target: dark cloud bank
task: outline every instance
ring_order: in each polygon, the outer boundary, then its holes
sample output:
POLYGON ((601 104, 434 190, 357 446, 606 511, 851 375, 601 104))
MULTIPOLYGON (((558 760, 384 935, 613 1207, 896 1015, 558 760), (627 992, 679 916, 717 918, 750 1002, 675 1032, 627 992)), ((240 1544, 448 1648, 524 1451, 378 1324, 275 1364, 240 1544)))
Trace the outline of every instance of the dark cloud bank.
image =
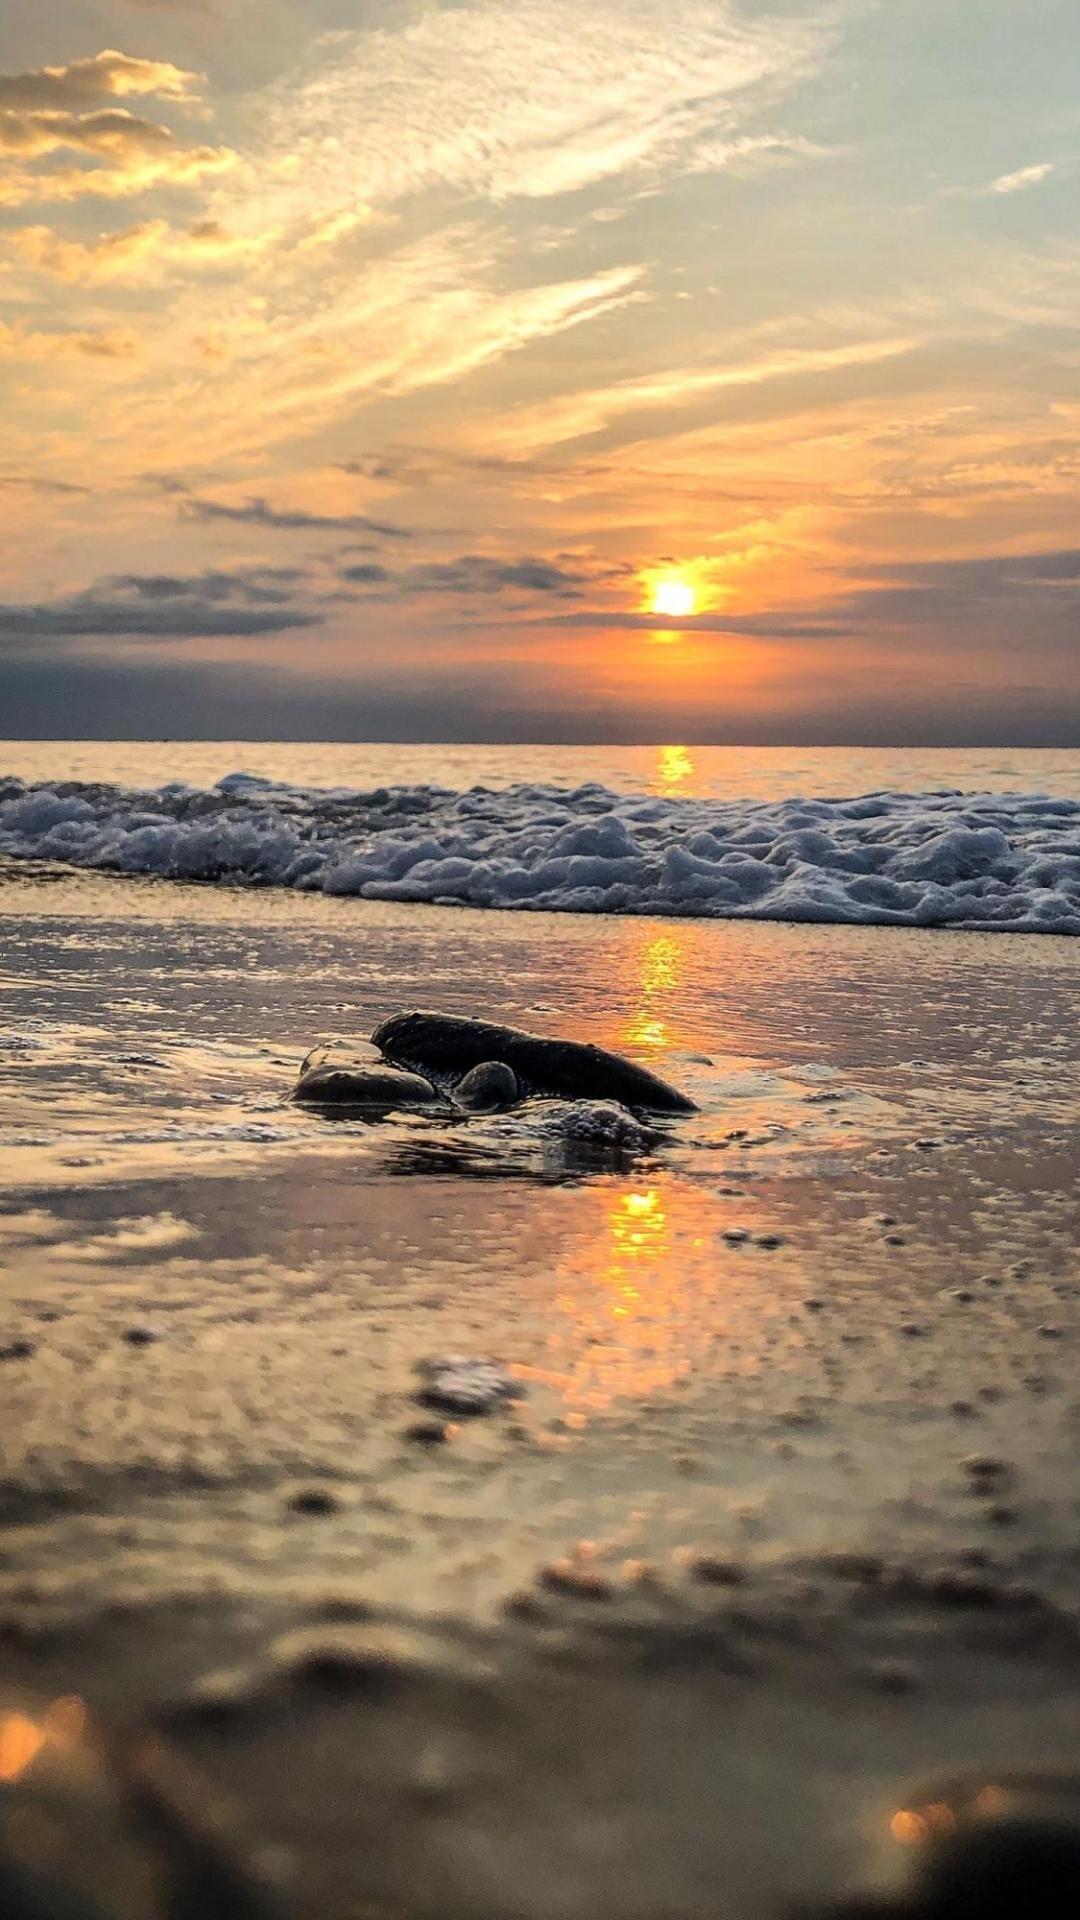
POLYGON ((740 622, 711 615, 684 626, 807 646, 788 707, 781 689, 763 714, 742 715, 727 696, 720 665, 714 690, 696 681, 680 703, 676 682, 659 682, 656 711, 583 691, 535 652, 536 628, 649 627, 647 616, 543 612, 555 601, 584 598, 598 576, 564 562, 473 555, 393 569, 374 564, 341 569, 356 593, 355 669, 348 677, 270 670, 260 661, 259 638, 297 631, 297 663, 303 665, 303 634, 342 612, 301 567, 267 565, 194 574, 128 573, 51 602, 0 606, 0 731, 11 737, 148 737, 591 742, 682 738, 688 742, 972 746, 1075 746, 1080 739, 1080 549, 1041 554, 900 566, 852 575, 854 591, 808 618, 793 614, 740 622), (507 626, 514 644, 487 665, 462 668, 449 641, 445 666, 410 679, 405 646, 383 646, 379 605, 425 593, 448 595, 488 606, 484 629, 492 631, 492 609, 529 597, 533 617, 507 626), (251 640, 250 665, 219 664, 185 658, 185 640, 210 638, 251 640), (834 649, 815 689, 812 647, 828 640, 834 649), (854 664, 846 683, 836 673, 836 649, 854 664), (145 643, 126 662, 124 641, 145 643))

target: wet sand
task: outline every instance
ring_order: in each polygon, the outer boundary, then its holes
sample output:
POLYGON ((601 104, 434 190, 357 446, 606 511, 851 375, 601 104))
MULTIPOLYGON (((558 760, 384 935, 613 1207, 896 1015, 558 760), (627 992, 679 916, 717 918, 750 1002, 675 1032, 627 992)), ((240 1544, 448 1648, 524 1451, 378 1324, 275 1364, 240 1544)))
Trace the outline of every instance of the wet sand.
POLYGON ((273 1856, 296 1913, 771 1915, 899 1871, 888 1820, 922 1774, 1075 1765, 1080 1697, 1077 1518, 1076 949, 1070 941, 855 929, 477 914, 6 870, 2 878, 0 1330, 1 1665, 11 1696, 70 1691, 168 1730, 273 1856), (625 1049, 689 1090, 702 1106, 647 1156, 603 1170, 521 1122, 339 1124, 282 1104, 303 1053, 319 1038, 355 1035, 410 1003, 487 1014, 625 1049), (485 1419, 443 1423, 416 1404, 418 1362, 445 1351, 491 1356, 526 1390, 485 1419))

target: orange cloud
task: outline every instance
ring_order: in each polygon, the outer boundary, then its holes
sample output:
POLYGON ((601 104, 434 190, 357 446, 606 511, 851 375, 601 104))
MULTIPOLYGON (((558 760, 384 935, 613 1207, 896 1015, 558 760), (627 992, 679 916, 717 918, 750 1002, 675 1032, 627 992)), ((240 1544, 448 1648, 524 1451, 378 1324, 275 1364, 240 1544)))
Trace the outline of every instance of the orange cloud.
POLYGON ((16 360, 35 361, 70 358, 123 360, 135 357, 141 351, 138 336, 129 328, 52 332, 16 328, 0 323, 0 356, 16 360))
POLYGON ((178 100, 188 100, 199 77, 168 62, 140 59, 109 48, 98 54, 60 66, 48 66, 12 75, 0 75, 0 109, 62 109, 105 97, 149 95, 178 100))
POLYGON ((194 185, 208 176, 225 173, 237 165, 237 156, 230 149, 205 146, 193 148, 173 147, 167 139, 156 151, 139 151, 137 146, 124 154, 119 165, 88 169, 73 167, 38 173, 25 168, 0 181, 0 206, 13 208, 36 202, 67 202, 83 197, 129 198, 158 186, 185 187, 194 185))
POLYGON ((246 264, 277 249, 308 252, 344 238, 367 223, 363 210, 329 220, 308 222, 290 229, 279 227, 253 232, 233 231, 217 220, 205 219, 182 229, 159 217, 88 241, 67 239, 49 225, 39 224, 15 228, 0 236, 0 253, 32 273, 74 284, 133 284, 160 280, 176 272, 220 267, 233 262, 246 264))
POLYGON ((173 137, 168 129, 119 108, 105 109, 87 114, 50 110, 30 112, 0 108, 0 150, 34 159, 65 148, 117 159, 132 151, 156 150, 171 145, 173 137))

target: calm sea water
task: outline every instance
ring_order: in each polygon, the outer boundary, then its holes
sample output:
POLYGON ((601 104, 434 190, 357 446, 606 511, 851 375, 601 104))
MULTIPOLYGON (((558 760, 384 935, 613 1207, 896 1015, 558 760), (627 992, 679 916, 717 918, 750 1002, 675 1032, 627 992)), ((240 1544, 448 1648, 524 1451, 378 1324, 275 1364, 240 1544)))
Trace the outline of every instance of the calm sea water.
POLYGON ((571 787, 590 779, 622 792, 649 792, 730 800, 780 800, 797 796, 848 796, 883 790, 918 792, 945 788, 995 792, 1020 791, 1080 798, 1080 750, 697 747, 673 744, 644 747, 470 746, 415 743, 386 744, 166 741, 137 742, 0 742, 0 770, 30 780, 77 779, 153 788, 176 779, 207 786, 231 772, 242 771, 309 786, 363 788, 425 781, 453 788, 538 781, 571 787))

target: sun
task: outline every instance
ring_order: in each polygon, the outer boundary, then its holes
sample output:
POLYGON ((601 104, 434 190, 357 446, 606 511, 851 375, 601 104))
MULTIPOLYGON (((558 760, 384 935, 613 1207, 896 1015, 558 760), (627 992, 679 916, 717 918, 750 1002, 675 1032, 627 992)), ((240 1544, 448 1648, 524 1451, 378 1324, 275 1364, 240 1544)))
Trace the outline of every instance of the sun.
POLYGON ((694 586, 683 576, 676 574, 667 574, 656 579, 652 587, 651 611, 659 615, 677 618, 692 615, 696 609, 697 597, 694 586))

